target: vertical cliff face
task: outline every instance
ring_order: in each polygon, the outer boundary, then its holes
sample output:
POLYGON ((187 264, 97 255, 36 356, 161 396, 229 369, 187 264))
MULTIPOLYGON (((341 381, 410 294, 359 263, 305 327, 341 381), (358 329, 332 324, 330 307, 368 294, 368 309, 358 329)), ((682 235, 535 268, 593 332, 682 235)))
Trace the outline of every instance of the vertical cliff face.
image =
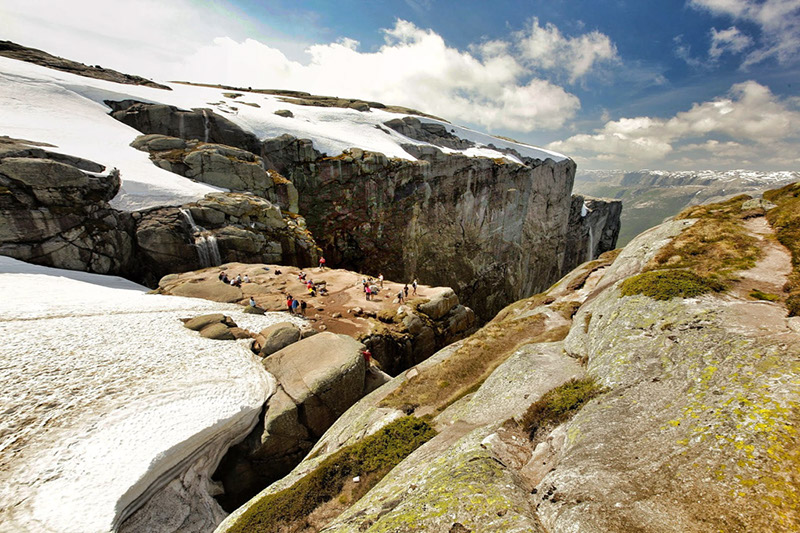
POLYGON ((595 258, 605 251, 615 249, 619 233, 622 204, 620 200, 590 198, 582 195, 573 195, 570 212, 565 252, 563 274, 583 262, 591 260, 595 258))
MULTIPOLYGON (((355 149, 335 158, 321 158, 303 141, 286 136, 264 144, 263 158, 291 180, 299 191, 301 210, 322 249, 335 264, 410 281, 417 277, 431 284, 453 287, 461 298, 485 321, 510 302, 541 290, 586 258, 566 255, 571 218, 571 192, 575 169, 573 161, 529 160, 527 166, 496 159, 468 157, 458 154, 445 154, 434 148, 407 147, 419 161, 398 160, 355 149)), ((608 242, 598 239, 596 249, 603 252, 608 242)), ((604 232, 603 218, 598 218, 598 235, 604 232)))

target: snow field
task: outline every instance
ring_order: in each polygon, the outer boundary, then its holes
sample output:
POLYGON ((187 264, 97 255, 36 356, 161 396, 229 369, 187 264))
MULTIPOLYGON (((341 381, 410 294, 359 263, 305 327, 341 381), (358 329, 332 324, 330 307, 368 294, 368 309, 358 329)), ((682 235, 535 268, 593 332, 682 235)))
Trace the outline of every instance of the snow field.
POLYGON ((198 333, 184 328, 179 319, 211 312, 224 312, 244 327, 256 329, 287 319, 283 314, 245 315, 234 306, 195 299, 145 294, 145 288, 118 278, 38 267, 0 256, 0 375, 0 405, 4 406, 0 426, 0 531, 12 531, 95 532, 111 530, 119 514, 156 478, 192 454, 207 441, 257 416, 273 389, 268 375, 244 342, 218 341, 201 338, 198 333))

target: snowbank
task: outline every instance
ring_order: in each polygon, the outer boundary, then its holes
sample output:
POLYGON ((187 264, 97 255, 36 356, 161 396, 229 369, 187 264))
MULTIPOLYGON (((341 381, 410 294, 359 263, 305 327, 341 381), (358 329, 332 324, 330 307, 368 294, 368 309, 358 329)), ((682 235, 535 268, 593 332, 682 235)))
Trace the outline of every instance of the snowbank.
MULTIPOLYGON (((302 106, 281 101, 279 96, 245 92, 233 99, 228 90, 169 83, 172 91, 92 79, 6 58, 0 56, 0 124, 3 134, 16 138, 53 144, 53 150, 85 158, 120 170, 123 186, 111 205, 119 209, 134 210, 163 205, 177 205, 202 198, 206 193, 220 189, 189 180, 161 169, 151 163, 147 154, 128 146, 141 133, 111 118, 104 100, 118 101, 127 99, 171 105, 184 109, 203 108, 212 109, 261 139, 271 138, 287 133, 299 138, 311 139, 316 150, 333 157, 352 147, 383 153, 385 156, 413 160, 400 144, 428 144, 405 137, 381 124, 404 115, 375 109, 367 112, 331 107, 302 106), (295 117, 290 118, 274 115, 278 109, 289 109, 295 117)), ((551 158, 557 161, 565 159, 563 155, 523 144, 507 141, 458 126, 426 118, 420 120, 443 124, 456 135, 476 142, 479 146, 462 151, 465 155, 507 159, 519 163, 517 158, 486 147, 490 143, 499 148, 512 148, 524 156, 541 159, 551 158)))
POLYGON ((199 449, 212 440, 217 443, 215 457, 206 461, 207 472, 195 472, 204 484, 228 444, 248 433, 273 388, 270 378, 244 343, 208 340, 183 327, 178 318, 221 311, 254 329, 287 319, 282 314, 246 315, 237 310, 241 307, 195 299, 145 294, 147 289, 120 278, 38 267, 0 256, 0 369, 0 402, 4 411, 0 424, 0 531, 98 532, 111 530, 141 502, 138 498, 156 482, 166 483, 187 466, 199 449))

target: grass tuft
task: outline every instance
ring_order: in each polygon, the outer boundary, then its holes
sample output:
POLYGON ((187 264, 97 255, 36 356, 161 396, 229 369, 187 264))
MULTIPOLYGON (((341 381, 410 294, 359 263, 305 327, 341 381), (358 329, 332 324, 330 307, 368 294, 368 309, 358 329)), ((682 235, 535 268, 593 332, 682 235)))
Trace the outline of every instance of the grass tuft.
POLYGON ((780 300, 780 296, 772 293, 767 293, 757 289, 753 289, 749 294, 751 298, 759 300, 763 300, 772 302, 780 300))
MULTIPOLYGON (((256 531, 277 531, 304 521, 314 510, 327 502, 339 498, 346 482, 354 476, 361 476, 363 481, 358 487, 359 495, 363 495, 394 467, 417 448, 437 434, 426 421, 408 416, 395 421, 355 444, 343 448, 322 461, 317 468, 290 487, 259 499, 237 519, 228 531, 232 533, 244 533, 256 531)), ((345 495, 341 503, 357 500, 345 495)))
POLYGON ((591 378, 583 379, 573 379, 547 392, 537 401, 531 405, 521 419, 521 424, 524 430, 529 433, 531 439, 533 440, 541 429, 553 428, 565 422, 571 418, 588 402, 605 391, 591 378))
POLYGON ((676 270, 672 269, 646 272, 627 279, 621 285, 621 296, 629 296, 640 294, 658 300, 668 300, 675 297, 690 298, 711 292, 719 292, 724 290, 724 285, 715 280, 702 277, 688 270, 676 270))

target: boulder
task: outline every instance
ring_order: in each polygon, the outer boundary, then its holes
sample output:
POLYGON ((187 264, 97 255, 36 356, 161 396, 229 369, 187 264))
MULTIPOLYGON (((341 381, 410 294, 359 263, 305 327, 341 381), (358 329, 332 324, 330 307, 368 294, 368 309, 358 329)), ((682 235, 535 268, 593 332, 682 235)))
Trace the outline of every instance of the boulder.
POLYGON ((216 279, 192 283, 184 283, 176 285, 170 289, 170 294, 188 297, 200 298, 218 302, 229 303, 233 303, 242 300, 242 293, 241 289, 222 282, 216 279))
POLYGON ((296 404, 302 405, 306 423, 311 433, 318 437, 348 408, 362 396, 364 389, 365 363, 361 352, 364 348, 362 344, 347 336, 324 332, 301 340, 273 354, 263 361, 264 367, 277 378, 286 392, 296 404))
POLYGON ((200 335, 206 338, 217 340, 234 340, 236 337, 229 327, 223 323, 214 323, 206 326, 200 331, 200 335))
POLYGON ((259 356, 264 357, 268 356, 300 340, 301 336, 300 328, 291 322, 280 322, 262 330, 259 335, 264 339, 259 341, 261 348, 259 352, 259 356))
POLYGON ((435 294, 429 297, 429 301, 419 305, 418 310, 432 318, 430 319, 437 320, 444 316, 459 303, 459 299, 453 290, 449 288, 444 288, 435 294))
MULTIPOLYGON (((364 346, 350 337, 325 332, 298 341, 264 359, 263 366, 280 382, 277 390, 268 403, 263 420, 243 442, 232 447, 221 463, 215 475, 225 486, 225 495, 219 500, 226 510, 232 511, 270 483, 286 474, 308 453, 314 442, 339 416, 364 395, 367 382, 365 361, 361 353, 364 346)), ((383 379, 379 374, 369 379, 370 389, 383 379)))
POLYGON ((212 324, 225 322, 226 316, 220 313, 215 313, 213 314, 202 315, 188 320, 184 323, 184 327, 197 331, 199 331, 212 324))
POLYGON ((23 144, 13 140, 1 140, 0 145, 0 254, 42 265, 107 274, 129 275, 134 264, 133 221, 131 214, 115 211, 106 203, 118 192, 120 184, 119 174, 116 170, 106 171, 102 165, 64 154, 59 154, 23 144))

